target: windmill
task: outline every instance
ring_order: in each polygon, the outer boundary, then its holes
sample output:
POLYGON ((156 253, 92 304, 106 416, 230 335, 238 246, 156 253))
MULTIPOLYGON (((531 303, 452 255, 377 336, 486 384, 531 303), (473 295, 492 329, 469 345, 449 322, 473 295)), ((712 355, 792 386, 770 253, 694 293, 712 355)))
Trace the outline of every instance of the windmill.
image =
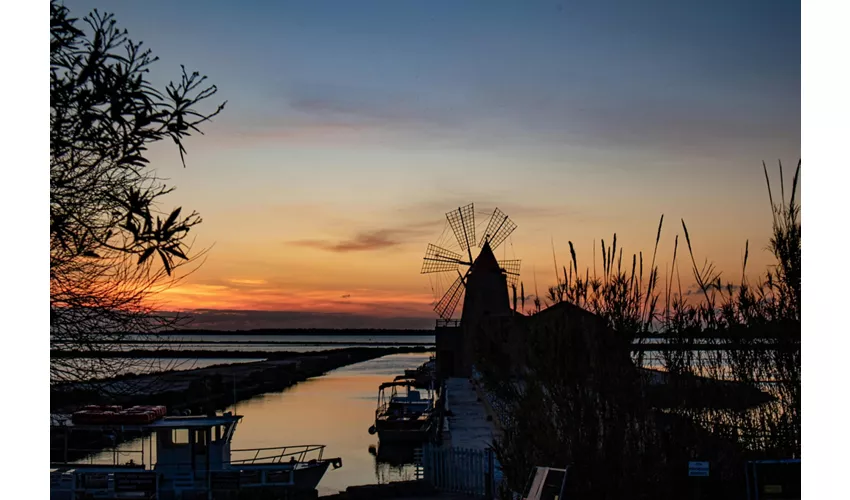
MULTIPOLYGON (((481 237, 477 242, 479 249, 474 258, 472 247, 476 245, 475 213, 473 203, 446 213, 446 218, 460 248, 461 254, 434 244, 429 244, 424 257, 421 273, 448 273, 457 274, 456 278, 436 303, 434 309, 443 320, 451 319, 461 299, 468 295, 471 281, 481 283, 489 276, 488 286, 498 285, 503 282, 509 286, 515 286, 519 277, 520 260, 497 260, 493 251, 510 236, 517 226, 507 215, 497 208, 493 212, 481 237)), ((501 284, 498 293, 507 297, 507 288, 501 284)))

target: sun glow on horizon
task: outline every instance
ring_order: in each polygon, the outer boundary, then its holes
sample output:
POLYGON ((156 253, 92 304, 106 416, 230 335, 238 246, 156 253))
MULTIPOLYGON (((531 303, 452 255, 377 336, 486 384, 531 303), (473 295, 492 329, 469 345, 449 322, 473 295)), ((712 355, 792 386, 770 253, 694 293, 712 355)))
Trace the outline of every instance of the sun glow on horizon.
POLYGON ((697 2, 692 5, 669 2, 653 12, 624 0, 616 10, 588 2, 562 9, 543 3, 521 8, 492 5, 484 21, 475 6, 435 0, 421 7, 364 3, 328 11, 311 2, 264 2, 248 10, 216 2, 116 2, 66 0, 79 15, 95 7, 115 13, 118 24, 161 58, 150 76, 167 80, 182 63, 205 74, 229 103, 225 111, 187 142, 187 169, 172 144, 157 144, 149 150, 150 165, 176 189, 168 202, 200 213, 204 222, 192 233, 197 249, 207 248, 204 265, 154 298, 160 308, 180 310, 219 309, 436 318, 431 305, 442 290, 419 273, 426 245, 439 238, 445 212, 474 201, 477 209, 500 207, 519 227, 496 258, 522 259, 521 278, 527 294, 545 295, 570 261, 569 241, 575 244, 579 271, 601 269, 600 243, 616 234, 626 262, 641 251, 647 268, 652 256, 659 216, 666 216, 657 258, 660 281, 677 279, 671 268, 674 238, 679 234, 678 263, 683 289, 694 283, 680 219, 686 220, 698 266, 707 258, 731 281, 739 283, 745 242, 749 241, 748 276, 760 275, 774 261, 767 251, 771 220, 761 161, 782 158, 789 165, 800 157, 799 4, 770 2, 770 8, 697 2), (470 25, 476 26, 475 42, 468 37, 470 25))

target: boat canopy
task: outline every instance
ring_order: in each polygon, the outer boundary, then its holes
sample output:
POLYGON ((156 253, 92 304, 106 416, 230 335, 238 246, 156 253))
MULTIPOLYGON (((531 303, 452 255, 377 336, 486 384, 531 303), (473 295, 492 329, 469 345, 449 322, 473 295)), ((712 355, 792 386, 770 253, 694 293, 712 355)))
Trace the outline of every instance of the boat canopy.
POLYGON ((397 380, 390 382, 385 382, 380 385, 379 389, 382 390, 386 388, 399 386, 404 387, 404 386, 413 387, 414 385, 414 381, 409 379, 405 379, 403 380, 397 380))

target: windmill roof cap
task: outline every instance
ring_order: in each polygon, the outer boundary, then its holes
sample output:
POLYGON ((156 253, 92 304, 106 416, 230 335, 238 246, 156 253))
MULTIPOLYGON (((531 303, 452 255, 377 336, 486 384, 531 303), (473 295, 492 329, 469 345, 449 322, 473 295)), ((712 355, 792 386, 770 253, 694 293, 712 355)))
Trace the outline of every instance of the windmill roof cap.
POLYGON ((479 254, 475 260, 473 265, 477 271, 493 271, 497 272, 501 270, 501 268, 488 242, 485 242, 479 254))

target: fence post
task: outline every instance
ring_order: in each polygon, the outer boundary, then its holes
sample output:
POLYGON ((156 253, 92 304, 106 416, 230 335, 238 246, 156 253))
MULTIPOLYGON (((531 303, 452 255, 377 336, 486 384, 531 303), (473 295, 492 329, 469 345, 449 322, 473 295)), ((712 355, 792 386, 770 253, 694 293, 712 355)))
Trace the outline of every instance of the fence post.
POLYGON ((487 464, 486 475, 485 494, 488 499, 492 499, 494 496, 493 488, 494 486, 494 466, 493 455, 492 450, 488 448, 486 451, 486 460, 487 464))
MULTIPOLYGON (((485 495, 487 492, 487 478, 482 474, 478 474, 478 491, 484 491, 485 495)), ((478 470, 483 470, 484 466, 487 462, 485 458, 486 453, 478 453, 478 470)))
POLYGON ((447 477, 448 479, 447 484, 450 489, 450 491, 454 491, 455 486, 454 481, 455 477, 453 463, 454 453, 448 453, 443 456, 447 459, 443 462, 447 465, 447 477))
MULTIPOLYGON (((478 484, 477 489, 486 493, 486 474, 477 474, 477 480, 478 484)), ((486 461, 486 451, 478 454, 478 470, 483 471, 485 467, 486 461)))

